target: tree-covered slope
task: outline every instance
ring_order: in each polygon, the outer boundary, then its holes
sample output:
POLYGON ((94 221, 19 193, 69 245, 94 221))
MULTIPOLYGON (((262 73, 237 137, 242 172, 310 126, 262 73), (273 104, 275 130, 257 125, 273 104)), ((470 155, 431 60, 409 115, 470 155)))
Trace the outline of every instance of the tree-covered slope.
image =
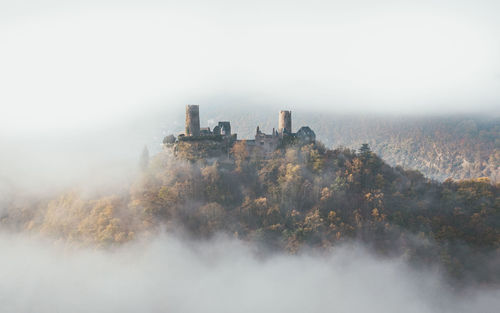
POLYGON ((500 282, 498 267, 500 240, 500 201, 499 186, 491 184, 488 179, 436 182, 428 179, 418 172, 391 167, 384 162, 365 145, 358 152, 347 149, 328 150, 322 144, 286 147, 267 157, 249 149, 243 142, 235 145, 230 155, 207 159, 201 157, 193 161, 173 157, 172 152, 167 150, 156 155, 128 191, 116 194, 85 195, 74 191, 52 198, 29 203, 14 200, 1 218, 2 226, 46 234, 70 242, 105 246, 118 244, 158 230, 158 226, 167 225, 167 229, 180 228, 195 237, 204 238, 220 231, 245 240, 261 243, 265 246, 294 253, 305 248, 322 250, 355 240, 365 243, 381 254, 403 256, 416 264, 441 264, 455 278, 473 278, 481 281, 500 282))
MULTIPOLYGON (((449 178, 458 179, 469 179, 483 177, 488 177, 495 182, 500 181, 500 121, 499 117, 461 116, 412 116, 345 114, 339 114, 328 112, 312 112, 300 110, 292 112, 294 130, 304 125, 310 126, 316 133, 318 139, 325 143, 326 147, 335 147, 344 146, 354 150, 364 143, 369 143, 371 148, 385 161, 392 166, 400 165, 407 169, 419 170, 427 177, 443 181, 449 178)), ((249 138, 254 136, 256 125, 260 125, 264 131, 269 132, 277 125, 279 107, 257 107, 253 111, 243 114, 237 110, 227 108, 223 106, 214 106, 210 111, 202 115, 203 124, 222 119, 231 121, 235 131, 239 133, 239 138, 249 138)))

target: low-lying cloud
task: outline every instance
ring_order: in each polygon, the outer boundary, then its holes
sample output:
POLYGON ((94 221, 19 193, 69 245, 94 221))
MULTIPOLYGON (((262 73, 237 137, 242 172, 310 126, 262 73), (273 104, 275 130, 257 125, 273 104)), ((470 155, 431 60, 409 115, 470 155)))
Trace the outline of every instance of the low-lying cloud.
POLYGON ((281 1, 200 1, 112 0, 90 1, 31 1, 0 1, 0 82, 2 89, 0 96, 0 132, 29 134, 33 132, 71 130, 106 125, 111 120, 128 119, 178 103, 198 103, 210 98, 237 95, 244 100, 232 105, 252 105, 252 101, 265 105, 276 103, 302 109, 339 112, 424 113, 498 113, 499 34, 498 1, 452 1, 405 3, 390 1, 281 1))
POLYGON ((155 239, 126 244, 113 251, 77 249, 5 233, 0 236, 0 311, 7 312, 235 312, 463 312, 495 312, 500 306, 500 290, 462 290, 459 295, 442 282, 438 271, 417 271, 411 268, 401 259, 379 259, 355 244, 344 245, 325 255, 287 255, 279 254, 263 256, 255 247, 241 241, 224 237, 202 242, 192 242, 168 235, 159 236, 155 239))

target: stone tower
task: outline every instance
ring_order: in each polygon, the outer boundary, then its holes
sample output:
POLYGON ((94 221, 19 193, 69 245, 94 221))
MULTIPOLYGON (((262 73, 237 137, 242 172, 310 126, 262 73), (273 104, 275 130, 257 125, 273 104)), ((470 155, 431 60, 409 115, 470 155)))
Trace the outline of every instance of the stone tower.
POLYGON ((279 114, 279 121, 278 130, 280 134, 291 134, 292 132, 292 128, 291 111, 282 110, 279 114))
POLYGON ((197 105, 186 105, 186 112, 185 131, 185 135, 188 136, 199 136, 200 134, 200 127, 199 110, 199 106, 197 105))

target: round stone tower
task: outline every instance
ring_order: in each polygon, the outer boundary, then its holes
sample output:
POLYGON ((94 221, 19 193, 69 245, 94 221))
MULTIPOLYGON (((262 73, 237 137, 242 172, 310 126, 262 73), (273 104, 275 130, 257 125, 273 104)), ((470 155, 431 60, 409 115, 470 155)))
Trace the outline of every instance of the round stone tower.
POLYGON ((197 105, 186 105, 186 114, 185 131, 185 135, 188 136, 199 136, 200 134, 200 127, 199 110, 199 106, 197 105))
POLYGON ((279 114, 279 121, 278 130, 280 134, 291 134, 292 132, 292 126, 291 111, 282 110, 279 114))

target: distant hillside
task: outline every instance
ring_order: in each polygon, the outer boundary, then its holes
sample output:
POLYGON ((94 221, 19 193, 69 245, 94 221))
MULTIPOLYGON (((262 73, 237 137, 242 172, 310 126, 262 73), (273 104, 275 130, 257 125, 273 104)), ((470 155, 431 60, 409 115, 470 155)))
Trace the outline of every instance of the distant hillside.
POLYGON ((392 166, 399 165, 409 169, 417 169, 429 177, 439 180, 444 180, 448 178, 459 179, 467 179, 481 177, 489 177, 493 181, 498 181, 500 177, 500 120, 489 120, 477 118, 466 118, 456 117, 452 118, 432 117, 411 118, 351 117, 338 117, 328 122, 328 117, 321 116, 316 118, 317 131, 321 139, 329 146, 336 146, 341 145, 352 148, 358 147, 363 143, 369 143, 373 150, 392 166))
MULTIPOLYGON (((457 116, 453 117, 417 117, 338 115, 331 113, 312 113, 304 111, 292 111, 294 131, 304 125, 309 125, 316 132, 317 138, 330 148, 341 146, 357 148, 363 143, 369 143, 370 147, 389 164, 393 166, 400 165, 407 169, 417 169, 428 177, 442 181, 448 178, 461 179, 488 177, 494 182, 500 181, 500 118, 472 117, 457 116)), ((247 111, 221 106, 200 106, 202 124, 208 124, 220 120, 230 120, 234 131, 238 133, 239 138, 249 138, 254 135, 256 126, 260 125, 262 130, 270 133, 273 127, 277 127, 279 107, 257 107, 247 111)))

